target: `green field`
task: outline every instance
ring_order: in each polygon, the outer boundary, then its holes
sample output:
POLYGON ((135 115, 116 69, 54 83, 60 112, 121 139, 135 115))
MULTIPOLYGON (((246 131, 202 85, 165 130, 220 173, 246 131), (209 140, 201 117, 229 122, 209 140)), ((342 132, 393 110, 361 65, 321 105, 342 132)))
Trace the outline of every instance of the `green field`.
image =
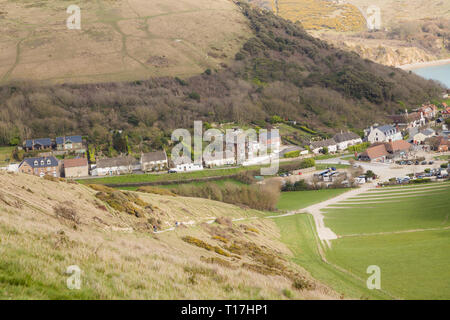
POLYGON ((367 278, 366 270, 369 265, 378 265, 381 270, 381 287, 396 296, 409 299, 450 299, 450 229, 446 230, 394 234, 343 238, 334 241, 332 250, 328 251, 327 258, 331 261, 359 276, 367 278))
MULTIPOLYGON (((312 216, 308 214, 299 214, 275 219, 281 234, 281 239, 289 248, 293 254, 293 261, 307 270, 314 278, 325 283, 344 296, 342 298, 375 299, 386 299, 390 297, 382 293, 368 290, 361 281, 340 271, 332 265, 323 261, 319 253, 318 245, 318 241, 312 216)), ((313 204, 330 199, 350 190, 348 189, 330 189, 326 190, 290 192, 282 192, 278 206, 279 208, 286 208, 283 210, 296 210, 301 209, 313 204)))
POLYGON ((280 199, 277 206, 279 210, 288 211, 299 210, 319 202, 324 201, 337 196, 345 192, 349 191, 349 189, 323 189, 325 190, 305 191, 283 192, 280 197, 280 199))
POLYGON ((320 256, 317 245, 318 240, 315 231, 314 223, 311 215, 302 214, 280 218, 274 220, 279 228, 281 233, 281 240, 286 244, 293 254, 292 261, 298 264, 304 268, 316 279, 328 285, 338 292, 342 294, 342 298, 363 299, 389 299, 390 297, 381 292, 367 289, 362 281, 340 271, 332 265, 323 261, 320 256))
POLYGON ((8 164, 11 158, 11 154, 15 147, 0 147, 0 165, 4 165, 8 164))
POLYGON ((367 277, 366 270, 369 265, 378 265, 381 269, 381 287, 395 297, 411 299, 450 299, 450 222, 449 218, 450 210, 450 184, 435 184, 436 188, 424 189, 421 185, 392 189, 392 193, 378 192, 367 193, 360 197, 356 197, 340 203, 341 208, 330 208, 325 210, 325 225, 333 230, 340 238, 332 242, 332 248, 326 251, 327 260, 362 278, 367 277), (379 197, 394 197, 386 200, 396 202, 385 202, 375 199, 379 197), (407 194, 416 190, 421 192, 418 194, 407 194))
MULTIPOLYGON (((241 185, 245 184, 241 182, 233 179, 223 179, 221 180, 217 180, 213 181, 213 183, 219 186, 223 186, 227 183, 229 183, 237 185, 241 185)), ((156 187, 158 188, 167 189, 175 189, 179 188, 179 187, 184 184, 178 183, 174 184, 160 185, 156 187)), ((197 186, 202 186, 209 182, 197 181, 196 181, 194 182, 187 183, 188 185, 197 186)), ((117 189, 131 191, 135 191, 140 188, 138 187, 120 187, 117 189)))
POLYGON ((254 166, 256 167, 245 167, 225 169, 211 169, 205 170, 186 173, 166 174, 167 173, 159 174, 136 174, 117 176, 100 178, 80 180, 78 182, 85 184, 125 184, 134 183, 138 184, 141 183, 156 182, 175 181, 179 181, 212 177, 222 177, 232 176, 245 171, 255 170, 261 167, 254 166))
MULTIPOLYGON (((352 198, 324 210, 325 225, 333 230, 340 238, 331 242, 331 248, 325 248, 320 242, 317 236, 312 215, 302 214, 275 219, 280 231, 282 240, 291 250, 294 256, 293 261, 308 270, 312 276, 330 286, 346 298, 381 299, 450 299, 450 209, 450 183, 436 183, 433 184, 374 190, 352 198), (365 272, 370 265, 380 266, 381 272, 381 290, 367 290, 366 279, 370 276, 365 272), (396 202, 385 202, 378 200, 374 203, 374 198, 387 196, 394 197, 396 202), (409 197, 408 192, 420 192, 409 197), (319 248, 325 253, 322 259, 319 248)), ((278 206, 287 210, 295 210, 339 195, 341 190, 324 190, 320 191, 296 192, 283 193, 278 206)))

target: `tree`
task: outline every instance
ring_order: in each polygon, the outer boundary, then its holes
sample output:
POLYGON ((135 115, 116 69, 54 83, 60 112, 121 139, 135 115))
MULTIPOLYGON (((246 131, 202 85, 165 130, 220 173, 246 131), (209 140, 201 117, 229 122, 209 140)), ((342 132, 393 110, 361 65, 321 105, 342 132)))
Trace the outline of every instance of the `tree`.
POLYGON ((113 135, 113 147, 116 151, 124 153, 128 151, 127 145, 127 141, 126 136, 124 138, 123 136, 120 132, 116 131, 113 135))
POLYGON ((321 152, 326 155, 327 153, 328 155, 329 151, 328 147, 324 146, 326 147, 323 147, 321 152))
POLYGON ((368 170, 365 175, 366 175, 367 178, 372 179, 376 176, 374 172, 372 170, 368 170))

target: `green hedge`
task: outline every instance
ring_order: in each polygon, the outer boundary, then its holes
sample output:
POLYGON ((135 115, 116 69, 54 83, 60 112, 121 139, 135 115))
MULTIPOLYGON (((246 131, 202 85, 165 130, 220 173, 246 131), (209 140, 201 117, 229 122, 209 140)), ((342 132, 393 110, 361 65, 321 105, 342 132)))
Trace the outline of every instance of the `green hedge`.
POLYGON ((299 151, 294 151, 288 152, 284 154, 284 158, 296 158, 300 156, 300 151, 298 150, 299 151))

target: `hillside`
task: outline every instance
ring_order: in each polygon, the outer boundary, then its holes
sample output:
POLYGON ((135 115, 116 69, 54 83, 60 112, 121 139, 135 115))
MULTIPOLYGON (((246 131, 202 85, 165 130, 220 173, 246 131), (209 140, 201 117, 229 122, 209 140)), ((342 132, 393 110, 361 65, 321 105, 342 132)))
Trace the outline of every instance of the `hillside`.
POLYGON ((216 123, 234 122, 240 125, 251 123, 265 128, 273 115, 294 120, 312 129, 330 134, 346 127, 358 131, 376 121, 385 122, 389 115, 405 108, 415 108, 426 101, 438 99, 443 90, 434 83, 398 69, 385 67, 360 58, 354 54, 345 52, 307 34, 302 28, 267 11, 262 11, 240 3, 240 7, 252 31, 252 36, 235 56, 235 60, 220 70, 206 69, 203 74, 184 79, 167 77, 130 82, 92 84, 38 85, 34 83, 13 83, 0 87, 0 143, 5 144, 26 138, 52 136, 70 133, 88 135, 89 142, 106 150, 111 146, 111 129, 124 130, 129 137, 130 144, 140 150, 157 149, 166 146, 172 131, 177 128, 192 128, 194 120, 216 123))
POLYGON ((65 21, 70 16, 65 12, 69 5, 67 1, 60 0, 44 1, 0 0, 0 82, 22 79, 57 82, 83 82, 128 81, 160 76, 189 76, 200 73, 207 68, 220 68, 221 63, 228 63, 249 35, 249 31, 244 19, 232 2, 224 0, 137 0, 118 0, 76 1, 70 4, 78 4, 81 9, 81 30, 67 30, 65 21))
POLYGON ((356 6, 364 11, 371 5, 377 6, 381 9, 381 13, 384 25, 389 26, 397 25, 400 21, 413 21, 436 18, 450 18, 450 4, 448 1, 436 0, 347 0, 347 2, 356 6))
POLYGON ((231 223, 230 218, 262 217, 263 213, 203 199, 199 199, 143 194, 132 196, 128 193, 114 192, 114 199, 121 199, 121 204, 125 205, 128 199, 134 199, 131 207, 140 208, 140 214, 131 214, 120 211, 120 206, 111 202, 103 202, 94 190, 84 186, 60 181, 52 181, 32 176, 0 173, 0 255, 0 298, 31 299, 275 299, 295 298, 306 299, 338 298, 333 291, 310 277, 307 272, 289 261, 292 254, 280 240, 279 232, 274 222, 264 219, 231 223), (66 268, 76 264, 82 271, 82 281, 81 290, 69 290, 66 286, 66 268), (161 230, 172 228, 176 220, 185 224, 172 231, 153 235, 150 222, 160 225, 161 230), (220 217, 216 223, 208 224, 215 216, 220 217))
POLYGON ((254 4, 272 11, 282 17, 301 24, 309 32, 343 49, 356 52, 362 57, 383 64, 392 66, 443 59, 450 57, 450 5, 449 1, 433 0, 353 0, 343 1, 321 0, 249 0, 254 4), (369 6, 374 6, 380 8, 381 25, 382 30, 375 32, 367 32, 366 19, 369 6))

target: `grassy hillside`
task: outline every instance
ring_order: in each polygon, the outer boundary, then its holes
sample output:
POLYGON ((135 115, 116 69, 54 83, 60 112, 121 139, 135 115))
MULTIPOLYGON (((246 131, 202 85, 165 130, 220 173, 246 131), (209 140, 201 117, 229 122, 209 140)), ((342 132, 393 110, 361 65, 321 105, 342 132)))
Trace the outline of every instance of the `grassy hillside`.
POLYGON ((230 62, 249 34, 249 30, 244 19, 232 2, 217 0, 130 0, 104 0, 90 1, 82 0, 70 2, 60 0, 46 1, 0 0, 0 82, 22 79, 57 82, 82 82, 129 81, 158 76, 189 76, 203 72, 207 68, 220 68, 220 64, 230 62), (81 30, 67 30, 65 21, 70 16, 65 12, 69 4, 77 4, 81 9, 81 30))
POLYGON ((59 181, 52 181, 31 176, 0 173, 0 256, 0 299, 31 299, 237 299, 338 298, 334 291, 316 281, 303 269, 290 261, 291 253, 281 241, 278 229, 271 220, 263 219, 231 222, 231 218, 264 217, 263 213, 208 200, 145 194, 115 192, 111 193, 106 188, 100 193, 81 185, 59 181), (69 290, 66 285, 67 278, 66 269, 72 265, 78 265, 81 270, 81 290, 69 290), (151 224, 157 224, 164 233, 156 234, 151 233, 151 224), (175 221, 183 222, 184 226, 171 231, 175 221), (204 223, 219 217, 215 223, 204 223), (120 210, 133 210, 133 215, 120 210))

